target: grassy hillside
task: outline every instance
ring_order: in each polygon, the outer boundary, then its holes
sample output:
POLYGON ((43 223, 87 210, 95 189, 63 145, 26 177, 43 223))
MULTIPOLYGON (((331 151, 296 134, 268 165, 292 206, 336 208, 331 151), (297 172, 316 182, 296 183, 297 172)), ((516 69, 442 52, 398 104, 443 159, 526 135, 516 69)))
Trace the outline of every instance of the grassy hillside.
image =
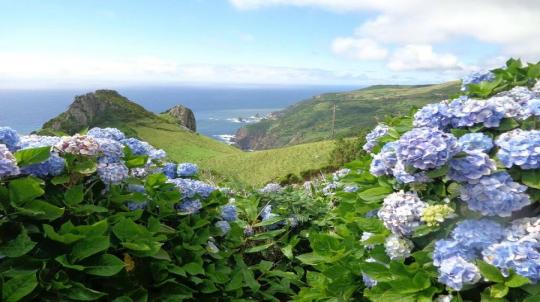
POLYGON ((360 129, 373 126, 378 119, 382 119, 384 116, 407 112, 414 106, 418 107, 444 99, 457 93, 460 86, 458 81, 434 85, 399 86, 395 85, 379 85, 353 91, 341 93, 327 93, 299 103, 288 108, 281 113, 280 117, 274 120, 265 120, 259 123, 246 126, 239 131, 239 145, 246 149, 266 149, 309 142, 318 141, 330 138, 332 133, 332 126, 333 106, 336 105, 335 136, 348 136, 355 135, 360 129))

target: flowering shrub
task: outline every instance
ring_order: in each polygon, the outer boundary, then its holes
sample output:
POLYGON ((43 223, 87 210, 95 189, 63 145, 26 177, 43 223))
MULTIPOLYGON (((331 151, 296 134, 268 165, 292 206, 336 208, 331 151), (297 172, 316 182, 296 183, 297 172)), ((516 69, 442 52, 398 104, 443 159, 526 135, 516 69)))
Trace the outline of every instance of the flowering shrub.
POLYGON ((536 202, 540 200, 540 128, 537 124, 540 99, 540 63, 523 66, 519 60, 509 60, 506 67, 465 79, 462 95, 453 100, 427 105, 413 114, 412 118, 407 116, 390 118, 367 135, 364 149, 371 153, 371 158, 362 158, 347 165, 351 172, 344 181, 357 187, 356 192, 337 186, 332 196, 337 202, 331 211, 332 225, 323 233, 310 233, 311 252, 298 256, 302 262, 314 269, 306 287, 302 288, 297 297, 299 301, 325 300, 336 296, 337 300, 374 301, 537 301, 540 297, 540 227, 536 202))

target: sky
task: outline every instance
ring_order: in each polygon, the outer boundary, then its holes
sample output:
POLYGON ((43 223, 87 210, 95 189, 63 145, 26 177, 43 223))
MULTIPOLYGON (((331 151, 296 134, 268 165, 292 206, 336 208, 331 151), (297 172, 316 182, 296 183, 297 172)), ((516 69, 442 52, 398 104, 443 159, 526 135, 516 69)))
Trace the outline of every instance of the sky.
POLYGON ((108 84, 132 86, 145 85, 319 85, 415 84, 440 82, 456 79, 468 73, 498 67, 510 56, 532 62, 540 61, 540 1, 532 0, 226 0, 24 0, 18 1, 0 0, 0 88, 43 88, 103 86, 108 84))

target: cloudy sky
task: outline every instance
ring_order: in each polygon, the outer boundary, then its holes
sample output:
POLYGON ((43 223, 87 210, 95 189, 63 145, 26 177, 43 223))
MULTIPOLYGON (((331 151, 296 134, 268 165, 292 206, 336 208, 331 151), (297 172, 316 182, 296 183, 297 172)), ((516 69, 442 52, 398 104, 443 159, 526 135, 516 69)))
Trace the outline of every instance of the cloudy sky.
POLYGON ((30 0, 20 1, 0 0, 0 88, 82 87, 112 83, 116 85, 172 85, 176 84, 225 85, 262 84, 266 85, 327 84, 362 85, 380 83, 428 83, 455 79, 468 72, 497 66, 510 57, 519 57, 529 61, 540 61, 540 1, 530 0, 289 0, 155 0, 151 1, 115 0, 30 0))

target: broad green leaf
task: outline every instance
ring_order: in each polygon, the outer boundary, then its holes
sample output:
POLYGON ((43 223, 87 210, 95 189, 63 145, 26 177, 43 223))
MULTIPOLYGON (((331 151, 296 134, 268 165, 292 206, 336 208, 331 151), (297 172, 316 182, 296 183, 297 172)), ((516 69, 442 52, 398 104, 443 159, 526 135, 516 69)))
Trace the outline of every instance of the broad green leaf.
POLYGON ((280 217, 275 217, 267 220, 265 220, 253 225, 255 227, 259 227, 271 225, 279 222, 285 219, 280 217))
POLYGON ((245 253, 254 253, 262 251, 267 249, 273 245, 275 243, 273 242, 271 243, 270 243, 262 245, 252 247, 246 250, 245 249, 245 253))
POLYGON ((113 255, 109 254, 103 254, 88 260, 83 263, 85 267, 84 272, 88 274, 107 277, 115 275, 121 271, 125 266, 124 262, 117 257, 113 255))
POLYGON ((239 270, 238 270, 233 273, 231 280, 227 285, 225 289, 228 291, 236 290, 242 287, 243 279, 243 275, 241 271, 239 270))
POLYGON ((86 287, 81 283, 76 282, 72 282, 71 287, 61 292, 64 296, 70 299, 80 301, 94 301, 106 296, 106 293, 100 292, 86 287))
POLYGON ((70 179, 69 175, 58 175, 60 176, 56 176, 51 179, 51 183, 55 185, 58 185, 68 183, 70 179))
POLYGON ((96 236, 92 237, 88 237, 78 241, 73 247, 72 251, 70 256, 73 262, 76 262, 82 260, 95 254, 108 249, 110 245, 110 241, 108 236, 96 236))
POLYGON ((72 206, 78 204, 82 202, 84 197, 83 185, 79 184, 70 188, 66 191, 64 195, 65 203, 68 205, 72 206))
POLYGON ((78 162, 76 163, 73 170, 78 173, 87 175, 92 174, 97 171, 97 165, 95 160, 89 159, 84 161, 78 162))
POLYGON ((38 284, 36 274, 34 272, 30 273, 20 274, 6 281, 2 285, 2 301, 7 302, 15 302, 20 300, 29 294, 35 289, 38 284))
POLYGON ((41 196, 46 192, 42 189, 43 181, 33 177, 26 177, 12 180, 9 184, 9 191, 10 199, 15 205, 19 206, 28 201, 36 198, 41 196))
POLYGON ((389 194, 393 192, 392 188, 388 187, 374 187, 376 188, 371 188, 363 191, 358 194, 359 197, 364 200, 369 202, 372 201, 379 201, 381 200, 389 194))
POLYGON ((514 272, 511 272, 510 276, 507 279, 504 284, 509 287, 511 288, 515 288, 520 287, 527 284, 530 284, 531 282, 529 279, 514 272))
POLYGON ((40 163, 47 160, 50 156, 50 152, 51 148, 49 145, 45 147, 41 147, 29 149, 26 149, 15 152, 14 156, 16 157, 17 163, 19 167, 24 167, 33 164, 40 163))
POLYGON ((482 275, 484 277, 490 281, 500 283, 500 282, 504 282, 504 277, 499 270, 499 269, 483 261, 479 260, 477 262, 478 269, 479 268, 482 275))
POLYGON ((39 220, 46 220, 51 221, 63 216, 65 208, 60 208, 45 201, 41 200, 31 200, 27 202, 21 207, 15 207, 21 215, 28 216, 32 217, 39 220))
POLYGON ((316 253, 307 253, 294 257, 303 263, 309 265, 316 265, 320 263, 325 262, 327 258, 323 256, 315 254, 316 253))
POLYGON ((12 258, 19 257, 24 255, 31 251, 37 243, 32 241, 30 237, 28 236, 27 231, 23 228, 20 234, 14 239, 9 241, 1 246, 0 247, 0 254, 12 258))
POLYGON ((522 182, 529 187, 537 189, 540 189, 540 171, 537 169, 533 169, 529 170, 524 170, 521 172, 522 178, 522 182))
POLYGON ((125 163, 128 168, 134 168, 143 167, 148 161, 148 156, 134 156, 136 157, 129 158, 125 163))
POLYGON ((182 267, 185 271, 192 275, 195 275, 199 274, 204 275, 205 272, 204 269, 201 264, 194 262, 192 262, 187 264, 182 267))
POLYGON ((63 266, 67 268, 79 271, 83 271, 85 268, 83 265, 71 264, 69 260, 67 259, 67 255, 62 255, 55 258, 55 260, 63 266))
POLYGON ((494 284, 489 288, 490 290, 490 296, 496 298, 502 298, 506 296, 508 294, 509 288, 503 284, 494 284))

